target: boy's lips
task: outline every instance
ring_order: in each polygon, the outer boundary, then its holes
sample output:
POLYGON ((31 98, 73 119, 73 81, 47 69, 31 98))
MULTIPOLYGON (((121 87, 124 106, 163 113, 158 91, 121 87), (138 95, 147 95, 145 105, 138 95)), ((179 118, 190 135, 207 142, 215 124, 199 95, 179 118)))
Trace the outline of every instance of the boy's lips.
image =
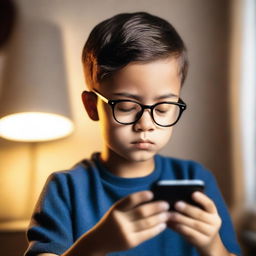
POLYGON ((148 149, 152 147, 153 144, 154 146, 154 143, 152 141, 148 140, 140 140, 142 139, 134 141, 130 144, 133 144, 136 148, 141 149, 148 149))

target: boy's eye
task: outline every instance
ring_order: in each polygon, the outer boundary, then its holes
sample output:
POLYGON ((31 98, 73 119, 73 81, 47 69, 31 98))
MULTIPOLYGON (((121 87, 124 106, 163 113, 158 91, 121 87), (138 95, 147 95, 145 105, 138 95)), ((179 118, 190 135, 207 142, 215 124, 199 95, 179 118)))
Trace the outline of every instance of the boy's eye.
POLYGON ((119 102, 116 106, 116 110, 122 112, 129 112, 138 111, 139 107, 139 105, 135 103, 131 102, 119 102))
POLYGON ((166 113, 170 111, 171 111, 171 110, 173 106, 170 104, 161 104, 159 105, 155 108, 155 110, 156 112, 162 114, 166 113))

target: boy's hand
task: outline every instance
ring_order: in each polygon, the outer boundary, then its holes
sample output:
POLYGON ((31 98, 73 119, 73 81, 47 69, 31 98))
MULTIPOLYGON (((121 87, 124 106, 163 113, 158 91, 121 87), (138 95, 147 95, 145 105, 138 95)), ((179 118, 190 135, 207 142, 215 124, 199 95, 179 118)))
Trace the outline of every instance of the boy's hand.
POLYGON ((168 226, 183 235, 190 242, 197 248, 202 255, 229 255, 223 245, 219 236, 219 231, 221 224, 221 219, 218 214, 216 207, 213 201, 208 197, 204 194, 200 192, 194 192, 192 195, 193 200, 201 205, 203 209, 193 206, 183 202, 176 202, 175 209, 179 212, 172 212, 168 222, 168 226), (224 254, 217 254, 221 252, 224 254))
POLYGON ((105 253, 130 249, 151 238, 163 231, 166 227, 166 222, 168 221, 170 214, 168 211, 169 206, 168 203, 161 201, 153 202, 149 202, 154 197, 151 191, 142 191, 130 195, 115 203, 94 228, 84 235, 85 240, 87 236, 95 238, 90 240, 94 242, 96 247, 102 252, 94 255, 105 255, 105 253))

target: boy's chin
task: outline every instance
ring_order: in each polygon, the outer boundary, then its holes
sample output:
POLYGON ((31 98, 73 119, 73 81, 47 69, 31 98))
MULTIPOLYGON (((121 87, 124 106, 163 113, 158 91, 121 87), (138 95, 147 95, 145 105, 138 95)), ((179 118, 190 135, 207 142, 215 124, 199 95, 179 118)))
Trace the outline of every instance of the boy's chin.
POLYGON ((138 152, 133 152, 127 156, 128 160, 132 161, 133 162, 142 162, 152 160, 153 157, 155 156, 156 152, 148 151, 136 151, 138 152))

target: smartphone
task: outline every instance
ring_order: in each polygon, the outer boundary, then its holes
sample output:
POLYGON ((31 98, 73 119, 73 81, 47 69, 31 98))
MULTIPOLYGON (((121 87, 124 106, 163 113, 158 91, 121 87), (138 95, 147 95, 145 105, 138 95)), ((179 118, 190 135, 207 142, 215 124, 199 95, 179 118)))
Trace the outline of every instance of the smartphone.
POLYGON ((159 200, 163 200, 168 202, 170 206, 170 210, 175 210, 174 208, 174 204, 178 201, 184 201, 197 207, 202 208, 201 206, 194 201, 193 201, 192 197, 192 193, 196 191, 204 192, 204 185, 205 187, 204 181, 200 180, 161 180, 152 186, 152 191, 154 195, 154 201, 159 200))

